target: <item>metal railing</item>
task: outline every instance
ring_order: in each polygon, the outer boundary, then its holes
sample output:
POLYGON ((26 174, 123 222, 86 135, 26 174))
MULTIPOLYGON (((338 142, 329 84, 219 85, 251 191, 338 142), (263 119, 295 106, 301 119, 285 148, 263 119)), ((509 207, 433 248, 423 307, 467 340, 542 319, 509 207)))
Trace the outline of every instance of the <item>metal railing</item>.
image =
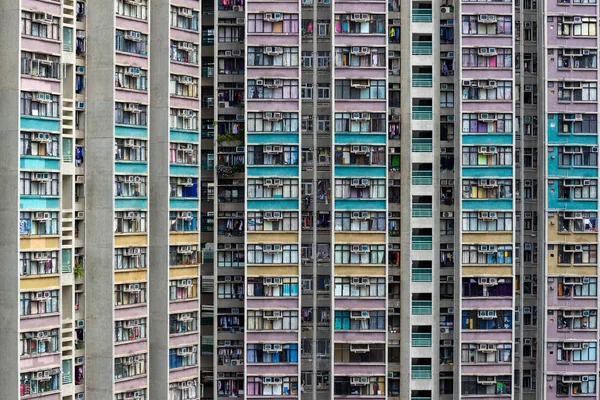
POLYGON ((413 365, 411 368, 411 378, 414 379, 431 379, 432 377, 431 366, 425 365, 413 365))
POLYGON ((432 269, 430 268, 413 268, 412 271, 412 282, 432 282, 432 269))
POLYGON ((412 249, 415 250, 432 250, 432 236, 413 236, 412 239, 412 249))
POLYGON ((420 22, 431 23, 432 21, 432 9, 413 9, 412 12, 412 22, 420 22))
POLYGON ((432 42, 430 41, 413 41, 412 44, 412 54, 415 55, 432 55, 432 42))
POLYGON ((432 74, 428 73, 413 73, 412 76, 412 87, 432 87, 432 74))
POLYGON ((418 170, 420 171, 413 171, 412 174, 412 184, 415 185, 431 185, 432 183, 432 171, 422 171, 418 170))
POLYGON ((417 203, 412 205, 412 217, 432 217, 432 204, 430 203, 417 203))
POLYGON ((432 345, 432 334, 430 333, 412 333, 412 347, 431 347, 432 345))
POLYGON ((432 106, 413 106, 412 115, 412 119, 415 120, 432 120, 433 113, 432 110, 432 106))
POLYGON ((412 141, 412 151, 415 152, 432 152, 432 139, 430 138, 413 138, 412 141))
POLYGON ((412 314, 415 315, 432 315, 432 301, 430 300, 413 300, 412 303, 412 314))

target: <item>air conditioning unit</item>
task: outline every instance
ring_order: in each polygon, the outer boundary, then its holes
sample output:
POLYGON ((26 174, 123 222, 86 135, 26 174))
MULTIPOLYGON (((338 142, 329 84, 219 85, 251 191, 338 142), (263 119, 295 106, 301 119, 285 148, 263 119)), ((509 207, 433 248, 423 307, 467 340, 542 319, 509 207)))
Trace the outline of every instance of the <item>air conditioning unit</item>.
POLYGON ((497 18, 496 15, 485 14, 482 14, 478 15, 478 23, 482 23, 487 24, 495 23, 497 22, 497 18))
POLYGON ((52 102, 52 95, 49 93, 35 92, 33 98, 34 101, 38 101, 38 102, 47 104, 52 102))
POLYGON ((178 15, 187 18, 192 18, 193 16, 193 10, 190 8, 183 7, 179 7, 178 10, 178 15))
POLYGON ((34 142, 49 142, 51 141, 51 137, 49 133, 44 133, 40 132, 38 133, 33 133, 31 139, 34 142))
POLYGON ((280 178, 268 178, 264 180, 264 186, 269 187, 278 187, 282 186, 282 183, 280 178))
POLYGON ((134 103, 126 103, 123 109, 126 112, 136 113, 140 113, 141 111, 141 110, 138 104, 134 103))
POLYGON ((351 246, 351 252, 353 253, 362 254, 369 253, 370 251, 370 246, 368 245, 361 245, 355 244, 351 246))
POLYGON ((496 114, 492 113, 479 113, 478 116, 478 120, 485 122, 496 121, 497 119, 496 114))
POLYGON ((282 113, 280 112, 266 112, 263 114, 264 118, 264 119, 272 121, 281 120, 282 118, 282 113))
POLYGON ((351 377, 350 385, 359 386, 365 386, 369 384, 369 378, 367 377, 351 377))
POLYGON ((53 23, 54 17, 52 14, 42 13, 34 13, 32 17, 32 22, 39 23, 39 24, 48 25, 53 23))
POLYGON ((129 32, 125 32, 124 37, 125 39, 137 42, 141 42, 142 40, 141 33, 136 31, 127 31, 129 32))
POLYGON ((46 182, 51 181, 51 175, 48 173, 34 173, 31 180, 41 182, 46 182))
POLYGON ((448 14, 453 12, 452 7, 442 7, 441 6, 440 11, 443 14, 448 13, 448 14))
POLYGON ((178 82, 186 86, 193 85, 193 78, 190 76, 178 76, 177 79, 178 82))
POLYGON ((355 13, 351 14, 351 21, 356 22, 361 22, 361 23, 370 21, 370 17, 369 14, 363 13, 355 13))
POLYGON ((193 253, 193 249, 191 245, 190 247, 189 245, 187 246, 178 246, 177 251, 178 254, 191 254, 193 253))
POLYGON ((184 51, 191 52, 194 50, 194 46, 193 43, 192 43, 181 41, 182 42, 178 42, 177 48, 180 50, 184 51))
POLYGON ((177 320, 180 322, 185 322, 190 321, 193 319, 191 313, 183 313, 178 315, 177 320))
POLYGON ((266 220, 278 220, 282 219, 282 217, 281 212, 277 211, 275 212, 264 212, 263 214, 263 218, 266 220))
POLYGON ((359 79, 361 80, 353 80, 355 79, 351 80, 351 87, 361 89, 365 89, 370 87, 370 83, 369 80, 359 79))
POLYGON ((33 220, 40 221, 47 221, 51 219, 51 216, 50 212, 35 212, 33 215, 33 220))
POLYGON ((182 117, 186 119, 193 118, 194 114, 194 111, 192 110, 181 109, 177 111, 177 115, 182 117))
POLYGON ((357 353, 366 353, 370 351, 370 345, 368 344, 351 344, 350 347, 350 352, 357 353))
POLYGON ((283 54, 283 47, 277 46, 268 46, 264 48, 264 53, 268 55, 279 55, 283 54))
POLYGON ((277 253, 282 252, 282 245, 280 244, 267 244, 263 245, 263 252, 266 253, 277 253))
POLYGON ((267 22, 276 22, 283 21, 283 17, 282 13, 276 12, 278 13, 265 13, 263 17, 263 20, 267 22))

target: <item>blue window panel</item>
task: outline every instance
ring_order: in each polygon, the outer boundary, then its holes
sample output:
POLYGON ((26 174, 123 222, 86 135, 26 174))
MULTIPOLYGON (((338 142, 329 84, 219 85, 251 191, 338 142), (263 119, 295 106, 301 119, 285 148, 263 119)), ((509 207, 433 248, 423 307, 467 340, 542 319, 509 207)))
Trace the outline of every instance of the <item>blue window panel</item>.
POLYGON ((582 211, 595 210, 598 208, 598 204, 597 199, 579 199, 575 200, 565 199, 559 199, 558 184, 558 180, 555 179, 553 185, 548 185, 548 208, 553 210, 566 211, 582 211))
POLYGON ((255 200, 249 199, 247 202, 247 210, 292 210, 297 211, 299 208, 299 199, 295 198, 288 198, 284 199, 275 199, 255 200))
POLYGON ((143 174, 147 174, 147 162, 131 162, 115 161, 115 173, 120 173, 143 174))
POLYGON ((511 145, 513 142, 513 138, 511 134, 474 134, 476 135, 462 134, 462 144, 465 145, 511 145))
POLYGON ((23 210, 42 210, 59 209, 59 197, 50 197, 32 196, 20 195, 20 208, 23 210))
POLYGON ((170 170, 170 174, 172 175, 183 176, 198 176, 199 174, 199 170, 198 166, 194 166, 178 165, 171 164, 169 168, 170 170))
POLYGON ((147 127, 141 126, 129 126, 115 125, 115 137, 119 137, 138 138, 143 139, 147 138, 147 127))
POLYGON ((335 171, 334 175, 336 178, 345 177, 380 177, 385 178, 386 174, 386 168, 381 166, 335 166, 335 171))
POLYGON ((379 200, 375 199, 335 199, 335 206, 336 210, 385 210, 386 206, 386 200, 384 199, 379 200))
POLYGON ((563 166, 559 165, 558 148, 556 145, 553 150, 554 151, 548 152, 548 177, 561 177, 565 178, 569 177, 580 178, 594 178, 598 176, 598 171, 597 167, 591 166, 563 166))
POLYGON ((197 132, 195 131, 191 131, 171 129, 170 132, 170 140, 180 142, 184 142, 197 143, 198 141, 199 136, 197 132))
POLYGON ((385 145, 387 140, 387 136, 385 132, 381 134, 369 133, 355 133, 335 132, 335 144, 358 144, 385 145))
POLYGON ((21 155, 20 162, 20 169, 45 170, 60 170, 59 159, 57 158, 44 158, 36 156, 29 156, 21 155))
POLYGON ((199 210, 199 205, 197 198, 171 198, 169 201, 169 205, 171 210, 199 210))
POLYGON ((576 144, 585 145, 583 144, 592 145, 596 145, 598 141, 597 135, 593 135, 579 134, 578 135, 559 133, 558 119, 558 115, 553 115, 555 116, 549 118, 547 127, 548 133, 548 141, 549 145, 556 144, 571 144, 578 145, 576 144))
POLYGON ((299 167, 294 165, 291 166, 278 165, 274 166, 265 166, 257 167, 247 166, 247 177, 259 177, 263 176, 268 177, 299 177, 299 167))
POLYGON ((465 210, 512 210, 513 206, 513 202, 512 199, 462 199, 462 208, 465 210))
POLYGON ((462 172, 463 178, 495 178, 512 177, 513 173, 513 168, 510 166, 501 167, 503 166, 482 166, 480 167, 462 167, 462 172))
POLYGON ((59 119, 39 117, 35 116, 20 116, 20 129, 30 130, 47 131, 60 132, 60 121, 59 119))
POLYGON ((143 197, 137 197, 135 198, 115 198, 115 209, 147 209, 147 198, 143 197))
POLYGON ((285 133, 251 133, 247 134, 247 144, 299 144, 299 133, 285 133))

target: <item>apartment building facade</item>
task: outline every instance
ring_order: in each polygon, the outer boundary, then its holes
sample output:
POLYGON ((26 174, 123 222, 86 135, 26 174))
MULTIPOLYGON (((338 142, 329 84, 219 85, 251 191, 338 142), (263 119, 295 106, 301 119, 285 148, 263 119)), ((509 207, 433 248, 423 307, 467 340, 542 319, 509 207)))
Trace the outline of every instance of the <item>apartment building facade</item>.
POLYGON ((5 156, 1 158, 2 212, 0 349, 8 358, 0 366, 0 386, 4 398, 78 399, 331 398, 461 399, 480 398, 597 398, 597 211, 597 4, 591 1, 488 1, 228 0, 118 0, 106 2, 38 0, 6 0, 0 6, 1 56, 0 109, 5 156))

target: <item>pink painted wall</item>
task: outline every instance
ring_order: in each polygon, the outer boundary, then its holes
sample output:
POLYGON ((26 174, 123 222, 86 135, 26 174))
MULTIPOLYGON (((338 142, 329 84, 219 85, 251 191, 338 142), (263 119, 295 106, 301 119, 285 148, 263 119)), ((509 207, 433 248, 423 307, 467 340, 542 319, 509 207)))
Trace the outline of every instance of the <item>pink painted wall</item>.
POLYGON ((376 365, 369 363, 367 368, 365 365, 341 364, 335 364, 335 375, 348 375, 367 374, 370 376, 380 376, 385 375, 385 365, 376 365))
POLYGON ((197 32, 189 31, 177 28, 178 27, 170 27, 170 33, 171 39, 175 40, 182 41, 190 42, 198 44, 199 42, 199 33, 197 32))
POLYGON ((341 100, 337 99, 335 103, 335 112, 373 112, 386 113, 387 109, 385 100, 369 100, 367 101, 358 99, 354 100, 341 100))
POLYGON ((46 1, 26 0, 22 0, 21 5, 23 10, 30 10, 39 11, 47 13, 56 15, 60 15, 62 12, 60 3, 55 3, 46 1))
POLYGON ((247 364, 247 371, 248 375, 264 375, 268 376, 277 375, 296 375, 298 372, 298 364, 287 364, 277 363, 272 365, 263 365, 247 364))
POLYGON ((60 81, 42 78, 30 78, 24 75, 21 79, 21 89, 27 91, 38 91, 45 92, 60 93, 60 81))
POLYGON ((170 101, 171 108, 172 107, 179 108, 192 109, 197 110, 200 108, 200 104, 199 99, 190 98, 174 97, 172 94, 170 101))
POLYGON ((130 379, 115 382, 114 386, 115 392, 128 391, 133 390, 147 386, 147 375, 143 375, 138 377, 130 379))
POLYGON ((554 86, 546 88, 547 94, 548 110, 549 112, 570 113, 586 113, 584 112, 593 113, 597 112, 597 102, 558 102, 558 83, 554 81, 554 86))
POLYGON ((125 90, 120 88, 116 88, 115 93, 115 101, 141 103, 148 104, 148 93, 144 92, 129 90, 125 90))
POLYGON ((184 368, 176 370, 169 370, 169 381, 174 381, 186 379, 191 380, 199 376, 199 371, 198 367, 191 367, 187 368, 184 368))
POLYGON ((46 329, 58 327, 60 326, 60 317, 58 313, 55 314, 39 316, 21 317, 20 325, 20 329, 23 331, 41 330, 46 329))
POLYGON ((462 342, 469 342, 488 341, 500 343, 508 342, 508 343, 512 342, 511 334, 511 330, 496 330, 461 330, 462 342))
POLYGON ((298 111, 299 104, 297 100, 283 100, 279 99, 273 100, 256 100, 248 99, 247 103, 247 107, 249 111, 254 111, 258 112, 265 111, 285 112, 298 111))
POLYGON ((133 30, 147 34, 149 32, 148 25, 147 21, 137 19, 129 18, 118 15, 116 15, 116 28, 124 30, 133 30))
POLYGON ((117 52, 115 55, 115 63, 118 65, 125 65, 139 67, 144 69, 148 69, 148 60, 145 56, 122 53, 117 52))
POLYGON ((378 331, 374 332, 368 331, 334 331, 334 342, 360 342, 362 343, 367 342, 371 343, 380 342, 385 342, 385 332, 378 331))
POLYGON ((199 304, 198 299, 192 299, 194 300, 190 300, 181 302, 175 302, 177 303, 170 302, 169 307, 169 313, 180 312, 195 311, 199 309, 199 304))
POLYGON ((290 2, 288 1, 263 1, 261 2, 250 2, 246 4, 248 11, 252 13, 257 12, 272 12, 293 13, 297 13, 299 8, 298 6, 299 2, 295 1, 290 2))
MULTIPOLYGON (((593 48, 597 46, 597 37, 583 37, 573 36, 559 37, 557 34, 557 28, 558 22, 556 16, 552 22, 547 22, 547 30, 548 46, 555 46, 571 48, 593 48)), ((597 13, 595 11, 591 14, 595 15, 597 13)))
POLYGON ((477 113, 486 111, 497 112, 513 112, 513 105, 512 100, 504 101, 505 102, 497 101, 492 101, 488 100, 476 101, 466 100, 462 102, 463 106, 463 112, 477 113))
POLYGON ((136 354, 143 352, 147 350, 147 340, 142 340, 127 342, 119 342, 115 343, 115 356, 118 357, 136 354))
POLYGON ((21 44, 22 50, 26 51, 30 51, 44 53, 49 53, 57 55, 61 55, 61 42, 48 39, 35 38, 22 36, 21 40, 21 44))
POLYGON ((253 34, 247 34, 247 40, 248 46, 289 46, 298 45, 299 39, 299 34, 288 34, 290 35, 282 34, 267 34, 263 35, 253 34))
POLYGON ((282 342, 297 342, 298 338, 298 335, 296 331, 277 332, 273 331, 267 332, 247 331, 247 341, 250 343, 260 343, 271 342, 275 343, 282 342))
MULTIPOLYGON (((462 35, 463 46, 468 47, 512 47, 512 35, 504 36, 495 36, 473 35, 462 35)), ((488 12, 486 7, 486 13, 488 12)))
POLYGON ((497 297, 479 297, 477 298, 463 298, 463 308, 467 309, 488 308, 494 308, 498 309, 503 308, 512 308, 512 302, 511 298, 497 297))
POLYGON ((115 320, 124 319, 130 319, 143 317, 147 315, 147 307, 145 304, 139 306, 122 308, 116 307, 114 315, 115 320))
POLYGON ((200 72, 198 65, 190 64, 183 63, 174 61, 170 61, 170 72, 175 74, 192 76, 199 77, 200 72))
MULTIPOLYGON (((504 4, 485 4, 485 13, 494 14, 512 14, 513 10, 512 9, 513 4, 508 2, 504 4)), ((461 4, 461 12, 465 14, 479 14, 482 12, 482 8, 480 4, 475 3, 471 4, 465 3, 467 4, 461 4)), ((460 24, 456 24, 457 28, 460 24)))
POLYGON ((347 34, 335 33, 335 46, 385 46, 387 41, 387 35, 369 34, 370 35, 362 34, 347 34))
POLYGON ((39 356, 29 356, 21 357, 20 364, 20 370, 25 371, 35 369, 42 369, 58 367, 61 365, 61 356, 59 352, 55 354, 39 356))
POLYGON ((336 67, 335 70, 335 78, 338 79, 386 79, 388 75, 388 71, 386 67, 377 68, 373 67, 360 68, 354 67, 336 67))
POLYGON ((263 308, 272 309, 287 308, 298 308, 298 298, 280 298, 258 299, 248 297, 247 302, 247 309, 259 309, 263 308))
POLYGON ((549 307, 568 307, 577 309, 581 309, 588 308, 586 309, 596 308, 597 304, 597 298, 575 297, 564 298, 562 297, 558 298, 558 292, 557 288, 558 284, 555 280, 554 282, 548 282, 547 299, 549 307), (554 289, 550 289, 551 286, 554 289))
POLYGON ((198 345, 199 341, 198 332, 193 332, 191 333, 173 335, 169 337, 169 346, 174 347, 186 345, 198 345))
POLYGON ((199 11, 200 7, 199 1, 195 0, 174 0, 170 2, 172 3, 170 4, 183 7, 192 8, 199 11))
MULTIPOLYGON (((335 2, 335 13, 352 13, 365 12, 365 4, 355 1, 347 1, 343 2, 335 2)), ((370 14, 381 13, 385 13, 387 10, 387 3, 379 3, 369 2, 368 10, 370 14)))
POLYGON ((509 68, 489 68, 473 69, 463 68, 463 74, 462 79, 502 80, 508 80, 512 79, 512 70, 509 68))
POLYGON ((358 299, 340 298, 335 298, 335 309, 348 309, 363 310, 382 309, 386 309, 385 298, 362 298, 358 299))
POLYGON ((487 374, 508 375, 512 374, 511 367, 511 363, 495 364, 491 363, 487 364, 482 363, 474 364, 469 364, 461 363, 462 373, 467 374, 487 374))
POLYGON ((258 79, 271 77, 276 78, 281 78, 298 79, 299 75, 298 68, 296 67, 271 67, 267 68, 261 67, 248 67, 246 71, 246 77, 249 79, 258 79))
POLYGON ((557 329, 557 317, 555 312, 554 315, 547 315, 547 335, 548 339, 570 340, 593 341, 597 339, 597 330, 589 330, 577 329, 573 330, 567 329, 557 329))

